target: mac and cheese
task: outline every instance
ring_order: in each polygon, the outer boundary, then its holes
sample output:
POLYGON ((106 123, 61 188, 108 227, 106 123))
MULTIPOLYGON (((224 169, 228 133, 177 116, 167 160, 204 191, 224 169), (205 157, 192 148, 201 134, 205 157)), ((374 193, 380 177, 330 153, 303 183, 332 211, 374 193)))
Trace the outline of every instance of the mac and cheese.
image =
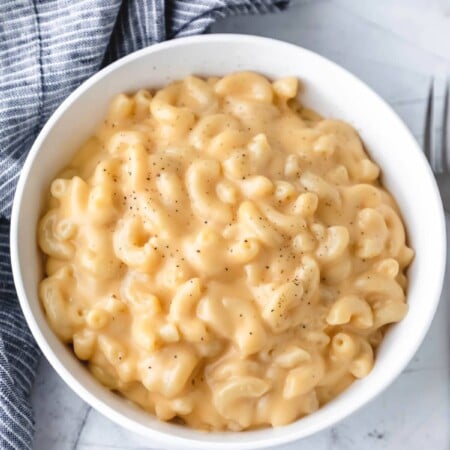
POLYGON ((40 297, 51 327, 62 340, 72 345, 75 353, 102 383, 164 420, 175 419, 195 428, 237 430, 286 424, 316 410, 359 378, 366 376, 373 366, 375 350, 388 324, 402 320, 405 314, 406 270, 414 255, 406 243, 404 226, 394 199, 380 184, 380 169, 368 156, 354 128, 342 121, 325 119, 297 103, 298 83, 294 77, 272 82, 258 74, 246 72, 206 80, 192 76, 152 93, 144 89, 133 95, 117 95, 104 122, 51 185, 49 201, 39 226, 39 244, 46 257, 46 275, 40 286, 40 297))

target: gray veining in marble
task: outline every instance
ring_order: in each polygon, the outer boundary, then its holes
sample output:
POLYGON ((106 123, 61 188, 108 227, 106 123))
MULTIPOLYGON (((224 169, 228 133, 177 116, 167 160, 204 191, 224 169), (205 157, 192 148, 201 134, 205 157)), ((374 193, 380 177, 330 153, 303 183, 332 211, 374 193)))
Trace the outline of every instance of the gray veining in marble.
MULTIPOLYGON (((295 43, 322 54, 353 72, 387 100, 406 123, 418 140, 422 139, 427 91, 431 77, 450 73, 450 0, 294 0, 289 11, 275 16, 230 18, 214 26, 212 32, 235 32, 269 36, 295 43)), ((448 450, 450 439, 450 384, 449 337, 450 314, 448 299, 450 292, 450 270, 447 269, 447 279, 438 312, 423 344, 413 360, 398 379, 379 397, 356 413, 330 429, 296 443, 281 447, 277 450, 373 450, 421 450, 425 448, 436 450, 448 450)), ((36 416, 37 429, 35 446, 37 450, 76 450, 154 449, 151 442, 124 429, 105 418, 89 407, 70 390, 47 363, 42 360, 32 398, 36 416)), ((450 232, 450 219, 446 221, 450 232)))

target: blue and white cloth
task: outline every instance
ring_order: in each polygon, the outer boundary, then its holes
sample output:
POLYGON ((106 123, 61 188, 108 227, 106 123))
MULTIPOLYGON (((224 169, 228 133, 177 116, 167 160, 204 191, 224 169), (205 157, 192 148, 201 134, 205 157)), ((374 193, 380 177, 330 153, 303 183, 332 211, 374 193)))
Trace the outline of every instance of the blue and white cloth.
POLYGON ((236 14, 276 12, 286 7, 289 0, 12 0, 0 0, 0 449, 31 449, 34 429, 33 416, 29 397, 40 354, 22 315, 17 299, 10 269, 9 242, 9 220, 16 183, 26 156, 36 136, 53 111, 73 90, 94 73, 111 62, 133 51, 165 40, 204 32, 216 19, 236 14))

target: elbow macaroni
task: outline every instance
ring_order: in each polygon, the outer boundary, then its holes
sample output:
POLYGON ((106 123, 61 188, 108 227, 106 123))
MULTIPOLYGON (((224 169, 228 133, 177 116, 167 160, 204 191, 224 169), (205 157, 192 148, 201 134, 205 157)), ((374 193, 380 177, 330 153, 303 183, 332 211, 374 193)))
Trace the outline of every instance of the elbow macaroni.
POLYGON ((314 411, 346 388, 353 380, 366 376, 373 366, 377 348, 388 324, 401 320, 406 313, 406 271, 414 255, 406 243, 405 229, 395 201, 380 183, 378 166, 369 159, 354 128, 338 120, 326 120, 297 104, 298 80, 287 77, 273 82, 260 75, 248 72, 204 80, 192 76, 152 93, 143 89, 132 95, 119 94, 113 102, 106 119, 51 186, 49 202, 39 224, 38 243, 46 258, 46 275, 40 285, 39 296, 51 327, 102 383, 164 420, 178 419, 190 426, 208 430, 239 430, 286 424, 314 411))

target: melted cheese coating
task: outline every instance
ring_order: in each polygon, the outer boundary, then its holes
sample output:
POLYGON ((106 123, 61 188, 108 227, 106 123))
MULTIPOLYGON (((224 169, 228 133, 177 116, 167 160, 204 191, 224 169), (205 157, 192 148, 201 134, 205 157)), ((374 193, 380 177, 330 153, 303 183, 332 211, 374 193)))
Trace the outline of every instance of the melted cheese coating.
POLYGON ((406 313, 405 292, 408 283, 405 272, 414 254, 405 242, 405 230, 395 201, 380 183, 380 170, 367 154, 355 129, 342 121, 325 119, 297 103, 298 81, 290 77, 272 82, 258 74, 246 72, 206 80, 191 76, 152 93, 146 90, 115 97, 105 121, 51 184, 50 199, 38 228, 39 244, 46 257, 46 275, 40 285, 40 298, 51 326, 102 383, 164 420, 176 419, 192 427, 210 430, 237 430, 286 424, 314 411, 371 370, 375 351, 388 324, 401 320, 406 313))

